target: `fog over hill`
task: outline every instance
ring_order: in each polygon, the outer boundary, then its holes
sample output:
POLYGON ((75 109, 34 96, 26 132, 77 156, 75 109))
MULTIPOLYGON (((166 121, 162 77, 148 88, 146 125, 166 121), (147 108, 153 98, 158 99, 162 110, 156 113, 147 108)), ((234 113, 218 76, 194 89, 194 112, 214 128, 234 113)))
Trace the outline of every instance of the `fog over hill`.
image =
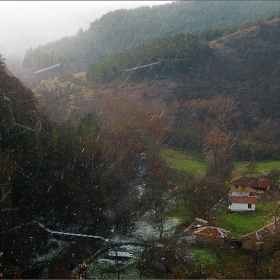
MULTIPOLYGON (((245 21, 256 20, 276 13, 280 8, 280 1, 261 1, 257 2, 251 1, 178 1, 152 7, 146 6, 128 10, 122 9, 118 9, 112 12, 109 12, 91 23, 89 28, 85 30, 80 29, 75 36, 68 37, 64 37, 50 43, 31 49, 26 52, 21 66, 25 71, 34 72, 56 64, 61 63, 61 72, 75 73, 86 71, 90 63, 98 61, 113 54, 162 38, 180 33, 196 32, 213 28, 208 33, 206 40, 211 40, 220 29, 233 24, 244 24, 245 21)), ((225 29, 219 36, 225 31, 231 32, 225 29)))
POLYGON ((0 21, 0 52, 4 57, 8 59, 12 56, 23 57, 27 49, 33 48, 59 39, 65 36, 71 36, 76 34, 80 28, 85 29, 89 29, 90 23, 110 11, 123 8, 129 9, 141 6, 146 6, 159 5, 163 3, 172 2, 170 1, 82 1, 5 1, 1 3, 1 9, 2 13, 0 21))

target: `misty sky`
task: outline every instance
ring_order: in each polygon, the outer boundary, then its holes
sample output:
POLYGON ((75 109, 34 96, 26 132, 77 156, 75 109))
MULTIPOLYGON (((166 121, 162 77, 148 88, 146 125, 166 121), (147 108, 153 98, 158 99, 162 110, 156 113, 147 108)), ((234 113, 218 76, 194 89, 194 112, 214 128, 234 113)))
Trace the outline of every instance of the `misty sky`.
POLYGON ((61 38, 65 36, 75 35, 80 28, 87 30, 91 22, 112 10, 124 8, 130 9, 142 6, 150 6, 170 3, 173 1, 0 1, 1 16, 0 19, 0 53, 4 57, 8 57, 12 55, 16 55, 22 57, 28 49, 36 47, 61 38))

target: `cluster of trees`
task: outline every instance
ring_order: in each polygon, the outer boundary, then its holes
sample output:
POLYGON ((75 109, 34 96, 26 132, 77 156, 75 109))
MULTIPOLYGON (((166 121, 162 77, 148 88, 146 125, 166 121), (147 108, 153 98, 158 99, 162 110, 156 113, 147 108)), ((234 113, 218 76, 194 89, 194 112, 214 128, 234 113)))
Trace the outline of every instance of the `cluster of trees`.
POLYGON ((228 251, 231 250, 229 247, 225 246, 221 248, 216 247, 216 248, 212 246, 219 263, 220 271, 216 275, 224 275, 220 277, 229 278, 239 278, 243 279, 248 278, 253 279, 262 278, 260 279, 271 278, 279 278, 279 271, 278 267, 279 259, 279 245, 276 245, 279 240, 279 233, 267 234, 264 247, 258 251, 254 252, 250 252, 246 251, 241 254, 237 255, 231 261, 228 255, 228 251))
MULTIPOLYGON (((142 84, 132 86, 118 81, 107 88, 102 89, 97 85, 93 86, 94 94, 89 98, 80 93, 71 94, 71 101, 64 102, 64 95, 55 91, 42 95, 42 103, 47 109, 49 116, 62 119, 68 117, 77 121, 85 112, 92 111, 96 115, 99 122, 105 127, 104 131, 110 131, 110 135, 115 135, 114 139, 121 138, 132 139, 135 147, 140 143, 137 139, 144 139, 141 133, 145 131, 148 135, 157 135, 158 141, 199 153, 204 152, 208 168, 207 174, 217 174, 223 182, 230 174, 233 159, 248 160, 253 157, 258 160, 272 158, 279 159, 279 133, 277 127, 280 121, 274 117, 266 116, 261 108, 266 108, 272 100, 268 100, 264 103, 254 102, 254 92, 250 90, 251 94, 240 96, 225 94, 217 94, 207 91, 201 93, 205 98, 192 98, 192 92, 197 92, 197 88, 192 89, 189 84, 176 87, 171 91, 176 94, 183 92, 178 100, 173 100, 172 93, 170 99, 161 98, 167 87, 159 87, 152 83, 144 89, 142 84), (151 126, 156 119, 152 116, 161 116, 161 111, 165 113, 159 118, 161 125, 151 126), (138 128, 141 122, 142 131, 138 128), (169 119, 169 126, 165 123, 169 119), (124 132, 128 133, 125 137, 124 132)), ((228 84, 221 81, 219 85, 228 87, 228 84)), ((141 152, 141 148, 138 148, 136 154, 141 152)), ((124 147, 131 147, 125 142, 124 147)), ((269 114, 276 114, 274 110, 269 114)), ((196 80, 193 78, 195 87, 196 80)), ((197 79, 198 85, 201 80, 197 79)), ((210 81, 214 78, 210 76, 210 81)))
MULTIPOLYGON (((74 224, 79 226, 79 231, 83 232, 85 226, 92 235, 102 228, 102 236, 107 235, 113 224, 124 229, 129 226, 135 209, 130 208, 131 216, 125 209, 125 215, 120 215, 122 209, 117 206, 129 193, 129 183, 136 178, 140 163, 140 155, 144 150, 147 168, 152 175, 147 183, 151 185, 158 184, 162 186, 167 183, 163 165, 156 148, 168 126, 164 113, 166 109, 163 104, 146 104, 133 97, 120 99, 115 96, 104 96, 104 100, 100 100, 96 108, 99 113, 99 118, 94 117, 95 111, 89 112, 75 117, 62 120, 58 118, 51 120, 39 109, 33 93, 16 78, 7 72, 3 59, 1 59, 0 80, 1 134, 0 147, 1 225, 0 229, 3 272, 4 277, 10 277, 12 272, 18 267, 22 276, 31 277, 25 270, 38 253, 43 254, 46 249, 47 238, 41 231, 35 230, 32 221, 39 220, 52 228, 63 229, 74 224), (116 214, 112 219, 107 214, 109 210, 116 214), (123 102, 131 105, 123 108, 123 102), (32 243, 29 239, 31 234, 33 239, 32 243), (131 122, 126 122, 128 117, 131 122)), ((65 254, 64 263, 68 261, 69 255, 65 254)))
MULTIPOLYGON (((24 58, 22 65, 25 70, 32 72, 53 65, 57 63, 61 63, 61 68, 54 71, 70 72, 73 73, 87 70, 88 64, 103 59, 108 56, 155 40, 161 38, 183 32, 191 32, 206 29, 208 28, 208 32, 202 32, 206 39, 211 40, 221 35, 226 31, 231 33, 232 29, 224 27, 267 16, 280 9, 280 4, 276 1, 261 1, 257 3, 248 1, 228 1, 212 2, 206 1, 190 2, 178 1, 170 4, 139 8, 130 10, 119 10, 108 13, 92 23, 87 31, 80 30, 75 36, 69 37, 64 37, 59 40, 27 51, 24 58)), ((237 26, 233 29, 241 28, 237 26)))
MULTIPOLYGON (((165 73, 170 77, 173 73, 186 72, 185 60, 170 64, 170 60, 190 58, 197 53, 201 54, 204 49, 209 55, 207 61, 196 59, 191 75, 180 75, 180 82, 171 89, 167 86, 155 87, 144 90, 134 88, 130 90, 139 92, 147 101, 153 96, 152 100, 161 100, 169 110, 169 114, 175 117, 169 136, 164 141, 176 146, 199 152, 204 151, 209 165, 208 173, 217 173, 218 165, 225 168, 231 166, 230 162, 232 158, 247 160, 253 157, 257 159, 279 158, 279 133, 277 128, 279 123, 279 98, 277 90, 279 86, 277 57, 279 57, 278 45, 279 41, 279 22, 276 17, 273 22, 268 23, 261 20, 256 23, 256 27, 224 37, 218 42, 222 47, 213 45, 214 54, 198 34, 188 35, 180 34, 168 37, 107 58, 91 65, 87 74, 89 80, 107 82, 122 77, 138 79, 159 76, 165 73), (152 65, 132 71, 124 71, 139 66, 152 63, 152 65), (266 61, 263 65, 258 61, 266 61), (227 51, 226 57, 222 54, 227 51), (153 92, 152 95, 146 91, 153 92)), ((50 116, 64 114, 69 107, 68 114, 81 117, 84 112, 96 107, 95 101, 85 100, 82 94, 75 94, 71 102, 64 104, 60 102, 56 91, 51 94, 44 95, 44 102, 49 111, 50 116)), ((112 90, 119 96, 127 95, 127 100, 124 104, 131 105, 129 91, 120 80, 112 84, 112 90)), ((104 91, 88 83, 84 85, 92 88, 96 93, 104 91)), ((227 178, 228 171, 224 170, 222 177, 227 178)), ((186 64, 192 63, 189 59, 186 64)))
POLYGON ((95 82, 103 82, 101 83, 111 82, 117 79, 122 79, 127 81, 128 79, 137 80, 175 76, 179 74, 185 74, 189 72, 194 63, 198 63, 211 55, 211 50, 206 43, 200 41, 197 34, 187 35, 189 34, 179 34, 177 35, 168 37, 140 46, 139 47, 122 53, 110 56, 89 66, 86 74, 87 80, 95 82))
MULTIPOLYGON (((261 20, 255 28, 249 28, 247 32, 239 32, 225 37, 217 43, 237 51, 227 52, 227 56, 223 57, 224 47, 215 47, 215 54, 206 61, 195 64, 192 75, 181 75, 179 83, 170 91, 168 86, 159 86, 162 81, 154 82, 144 90, 141 89, 142 85, 126 88, 126 83, 117 81, 103 90, 97 85, 90 85, 96 94, 92 95, 92 100, 84 99, 83 95, 75 94, 70 103, 61 105, 58 100, 55 106, 52 101, 58 98, 56 93, 44 97, 45 104, 49 109, 50 114, 64 114, 69 107, 76 109, 70 114, 78 116, 89 110, 94 110, 96 116, 103 112, 98 118, 109 127, 102 107, 113 114, 114 122, 119 119, 118 123, 109 122, 112 126, 107 130, 115 135, 116 127, 125 127, 129 132, 130 137, 134 137, 130 132, 138 129, 134 125, 142 122, 140 114, 136 116, 131 130, 131 121, 124 125, 126 116, 132 116, 131 112, 137 114, 137 108, 142 108, 142 104, 154 103, 144 123, 148 124, 153 115, 152 111, 157 112, 156 105, 160 101, 168 117, 173 120, 172 125, 167 130, 162 126, 157 126, 159 138, 168 144, 200 153, 204 152, 207 165, 207 175, 220 176, 221 183, 229 177, 232 166, 232 160, 265 159, 279 159, 279 133, 277 128, 279 123, 278 111, 275 107, 279 106, 277 89, 279 81, 277 77, 278 65, 271 57, 278 57, 277 45, 279 41, 278 30, 279 23, 277 19, 267 24, 261 20), (269 71, 263 72, 260 67, 256 67, 255 62, 259 57, 262 61, 263 54, 270 59, 265 62, 272 66, 269 71), (239 40, 243 47, 236 46, 235 39, 239 40), (255 70, 255 76, 250 75, 255 70), (62 109, 64 105, 64 109, 59 112, 58 108, 62 109), (119 113, 117 108, 124 111, 119 113), (242 55, 245 50, 246 56, 242 55)), ((196 36, 191 38, 187 35, 179 34, 141 46, 126 53, 115 55, 91 66, 95 71, 91 74, 102 81, 115 78, 113 72, 117 77, 119 68, 124 69, 135 66, 134 59, 142 57, 142 63, 154 63, 156 55, 162 55, 163 59, 169 55, 180 57, 180 53, 188 55, 188 40, 194 44, 201 43, 196 36), (160 44, 167 48, 159 48, 162 52, 156 51, 160 44), (99 66, 103 71, 103 76, 98 74, 99 66), (169 46, 178 46, 175 51, 169 46), (149 57, 153 50, 155 55, 149 57), (166 42, 165 46, 159 42, 166 42), (107 69, 112 69, 106 74, 107 69)), ((158 64, 136 70, 134 76, 139 78, 147 72, 151 76, 156 67, 162 64, 158 64)), ((135 132, 134 144, 139 135, 135 132)), ((118 131, 117 137, 124 134, 118 131)), ((168 73, 172 73, 173 69, 169 69, 168 73)))
POLYGON ((7 73, 3 59, 1 57, 0 82, 0 89, 1 123, 0 132, 1 136, 0 145, 1 187, 1 227, 0 231, 1 239, 2 264, 5 269, 4 278, 9 277, 11 267, 20 266, 22 262, 26 261, 26 253, 32 258, 32 244, 25 243, 26 235, 30 234, 26 229, 26 225, 36 219, 42 219, 51 224, 59 222, 63 225, 76 221, 88 219, 87 214, 94 220, 100 216, 102 212, 97 209, 102 209, 107 202, 115 200, 114 193, 119 187, 119 183, 113 176, 105 176, 105 171, 100 162, 99 149, 96 143, 97 129, 93 119, 90 115, 86 116, 76 125, 69 123, 53 124, 37 110, 34 94, 15 77, 7 73), (14 234, 20 227, 20 237, 14 234))
POLYGON ((279 119, 267 118, 262 115, 255 116, 253 111, 245 113, 241 110, 236 101, 228 96, 218 95, 210 99, 196 99, 191 101, 187 101, 181 104, 180 107, 174 107, 174 113, 179 119, 174 126, 173 133, 166 139, 172 139, 172 144, 178 147, 199 153, 204 152, 206 156, 206 161, 211 165, 208 165, 210 174, 217 173, 217 167, 223 175, 229 174, 225 169, 222 173, 223 168, 230 170, 231 160, 249 160, 253 157, 258 160, 272 159, 279 160, 279 133, 277 129, 279 123, 279 119), (247 122, 243 122, 247 118, 247 122))
POLYGON ((279 240, 279 234, 275 233, 267 236, 266 244, 263 249, 256 252, 243 251, 228 244, 221 244, 203 245, 209 248, 216 263, 206 265, 194 256, 191 255, 187 248, 178 243, 178 240, 166 238, 161 241, 161 246, 152 245, 149 250, 144 250, 138 265, 140 276, 153 277, 164 279, 201 279, 212 278, 235 279, 274 279, 279 278, 280 273, 279 268, 279 245, 275 246, 279 240))

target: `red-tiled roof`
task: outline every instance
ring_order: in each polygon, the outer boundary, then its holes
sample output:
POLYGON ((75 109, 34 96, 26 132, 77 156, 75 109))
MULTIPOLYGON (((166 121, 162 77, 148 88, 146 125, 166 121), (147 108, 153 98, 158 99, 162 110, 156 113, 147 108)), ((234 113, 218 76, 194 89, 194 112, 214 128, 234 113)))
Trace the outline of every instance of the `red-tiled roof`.
POLYGON ((257 204, 258 202, 258 197, 256 196, 243 196, 233 195, 229 195, 228 197, 228 201, 232 203, 238 203, 253 204, 257 204))
POLYGON ((270 179, 268 178, 259 178, 258 185, 259 188, 265 188, 265 189, 269 188, 270 184, 270 179))
POLYGON ((274 179, 272 178, 276 178, 280 176, 280 171, 276 169, 273 169, 264 173, 263 174, 268 177, 274 179))
POLYGON ((274 221, 273 223, 269 224, 269 225, 264 227, 259 230, 252 233, 246 234, 248 235, 243 236, 244 239, 249 240, 255 240, 259 241, 264 239, 267 235, 273 233, 277 231, 280 231, 280 225, 275 225, 274 221))
POLYGON ((227 236, 230 232, 230 231, 216 227, 206 226, 207 227, 202 227, 195 230, 192 234, 205 237, 219 238, 223 238, 227 237, 227 236))
POLYGON ((243 176, 232 180, 230 183, 234 185, 249 186, 251 186, 255 188, 261 188, 265 189, 269 188, 270 184, 270 179, 268 178, 263 178, 247 177, 243 176))

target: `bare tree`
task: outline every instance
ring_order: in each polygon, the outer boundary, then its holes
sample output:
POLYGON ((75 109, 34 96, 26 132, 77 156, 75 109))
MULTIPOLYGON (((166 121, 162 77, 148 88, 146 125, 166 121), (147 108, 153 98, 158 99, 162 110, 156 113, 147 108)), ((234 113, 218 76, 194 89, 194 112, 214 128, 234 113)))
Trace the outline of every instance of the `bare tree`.
POLYGON ((247 164, 245 170, 245 174, 249 174, 251 177, 258 172, 258 162, 256 161, 254 157, 251 157, 249 162, 247 164))
POLYGON ((219 177, 221 181, 224 181, 229 175, 233 167, 232 162, 232 158, 231 153, 229 147, 229 137, 217 127, 213 127, 215 128, 207 134, 205 138, 204 145, 204 151, 206 155, 207 172, 205 173, 209 176, 215 176, 219 177))

